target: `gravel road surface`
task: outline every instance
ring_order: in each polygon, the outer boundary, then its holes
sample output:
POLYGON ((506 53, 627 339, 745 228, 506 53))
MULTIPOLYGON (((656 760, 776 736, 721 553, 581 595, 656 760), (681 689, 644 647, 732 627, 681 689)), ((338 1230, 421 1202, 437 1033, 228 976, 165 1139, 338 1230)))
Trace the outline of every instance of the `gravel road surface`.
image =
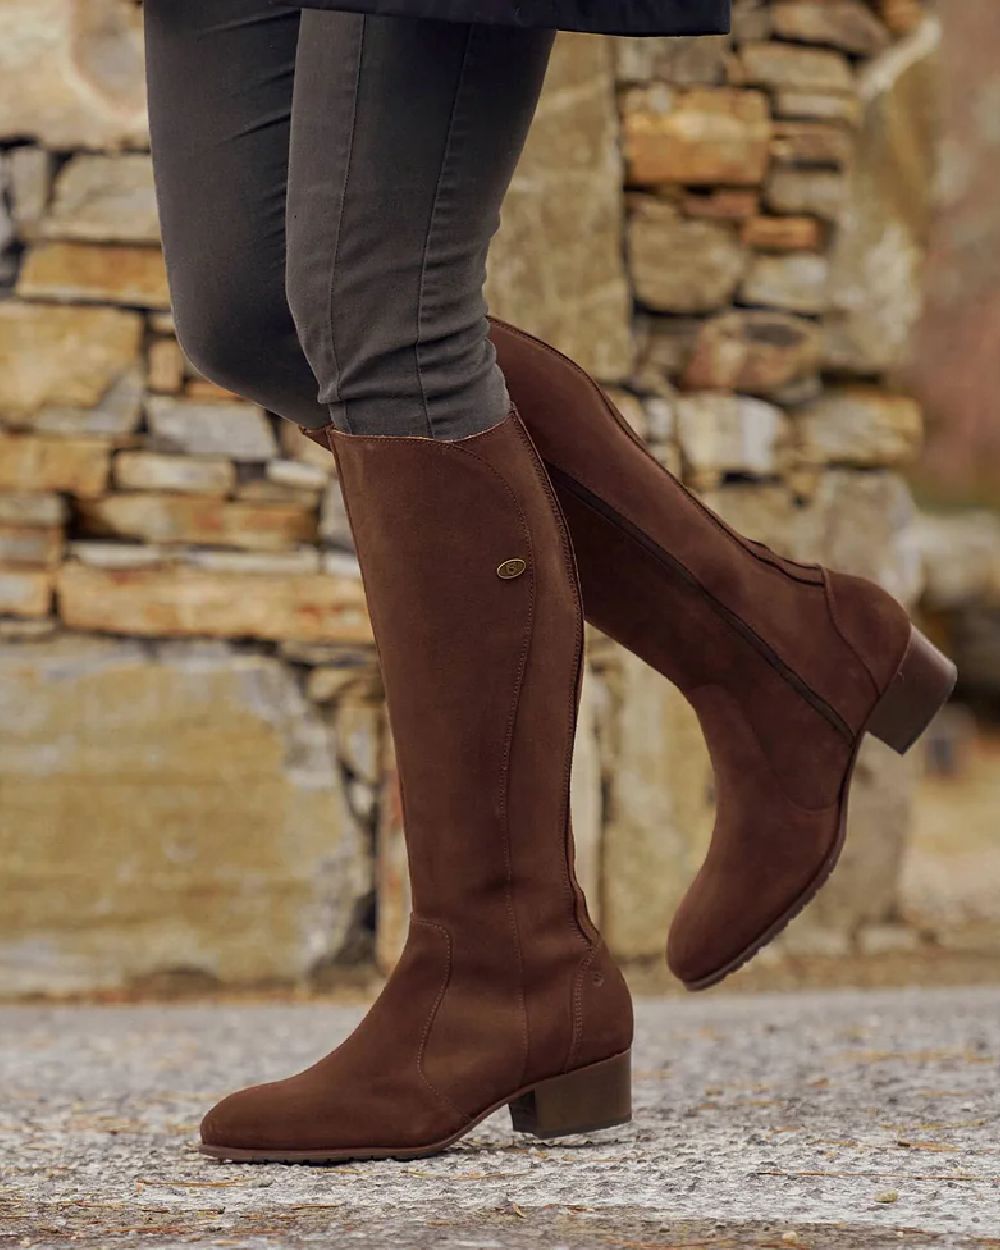
POLYGON ((506 1112, 498 1113, 446 1154, 429 1160, 316 1167, 240 1166, 207 1161, 192 1149, 200 1114, 217 1096, 246 1083, 282 1076, 315 1058, 349 1032, 362 1008, 324 1004, 239 1003, 111 1007, 25 1006, 0 1007, 0 1246, 113 1249, 122 1245, 276 1248, 363 1246, 484 1250, 545 1246, 547 1250, 792 1247, 826 1250, 1000 1246, 1000 988, 749 995, 719 994, 639 1001, 635 1061, 637 1120, 625 1129, 548 1145, 512 1133, 506 1112))

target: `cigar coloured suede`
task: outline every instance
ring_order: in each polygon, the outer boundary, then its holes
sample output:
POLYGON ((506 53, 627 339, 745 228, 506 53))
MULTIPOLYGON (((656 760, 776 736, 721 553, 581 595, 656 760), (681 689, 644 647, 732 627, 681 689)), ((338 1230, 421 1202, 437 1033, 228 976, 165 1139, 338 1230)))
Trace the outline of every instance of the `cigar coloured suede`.
POLYGON ((711 753, 717 789, 716 825, 707 857, 674 917, 667 950, 671 968, 691 987, 702 987, 723 978, 779 930, 831 872, 844 839, 847 795, 860 739, 881 708, 892 745, 904 750, 945 698, 954 682, 954 667, 930 649, 916 645, 907 613, 889 594, 868 581, 788 560, 738 535, 685 490, 645 449, 597 385, 580 368, 545 344, 502 322, 494 322, 493 339, 511 391, 545 462, 567 517, 581 577, 586 617, 670 679, 696 708, 711 753))
POLYGON ((237 1094, 210 1113, 204 1127, 206 1145, 263 1151, 364 1152, 392 1147, 434 1147, 525 1087, 625 1054, 632 1040, 629 992, 590 919, 573 870, 569 806, 569 780, 581 665, 582 625, 578 585, 563 521, 536 453, 515 415, 489 431, 461 442, 345 435, 330 428, 324 437, 336 455, 368 596, 397 754, 413 897, 412 928, 403 958, 359 1033, 308 1072, 282 1082, 237 1094))

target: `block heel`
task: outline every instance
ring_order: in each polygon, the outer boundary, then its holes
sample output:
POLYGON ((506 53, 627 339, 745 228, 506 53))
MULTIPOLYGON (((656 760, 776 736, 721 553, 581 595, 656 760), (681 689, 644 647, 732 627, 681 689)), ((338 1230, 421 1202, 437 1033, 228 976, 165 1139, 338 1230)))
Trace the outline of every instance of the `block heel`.
POLYGON ((509 1108, 514 1130, 545 1138, 597 1131, 629 1122, 632 1117, 631 1094, 631 1052, 625 1052, 609 1059, 543 1081, 511 1102, 509 1108))
POLYGON ((876 705, 866 729, 901 755, 905 754, 926 729, 933 717, 950 696, 957 680, 957 668, 915 626, 911 631, 909 644, 896 674, 876 705))

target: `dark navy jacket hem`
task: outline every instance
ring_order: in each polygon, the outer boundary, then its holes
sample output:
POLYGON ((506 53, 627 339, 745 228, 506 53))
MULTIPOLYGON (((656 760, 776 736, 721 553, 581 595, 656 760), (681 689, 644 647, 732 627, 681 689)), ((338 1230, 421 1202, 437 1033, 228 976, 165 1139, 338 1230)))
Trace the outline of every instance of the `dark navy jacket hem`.
MULTIPOLYGON (((463 22, 629 35, 704 35, 729 33, 732 0, 304 0, 299 0, 295 7, 463 22)), ((288 0, 274 0, 286 6, 288 0)))

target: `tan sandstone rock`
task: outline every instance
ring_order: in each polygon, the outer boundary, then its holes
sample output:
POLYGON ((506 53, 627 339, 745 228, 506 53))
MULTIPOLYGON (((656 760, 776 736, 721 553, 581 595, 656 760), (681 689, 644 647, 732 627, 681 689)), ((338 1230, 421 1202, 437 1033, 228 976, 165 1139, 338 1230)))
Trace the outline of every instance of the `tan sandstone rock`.
POLYGON ((823 313, 828 306, 829 264, 825 257, 812 254, 791 254, 786 256, 762 255, 755 257, 749 266, 740 288, 741 302, 751 305, 775 308, 808 315, 823 313))
POLYGON ((131 569, 102 569, 71 561, 60 569, 57 581, 60 617, 69 628, 148 637, 226 637, 370 644, 371 631, 359 578, 332 574, 281 575, 226 573, 171 566, 131 569))
POLYGON ((53 159, 51 153, 42 148, 32 145, 20 145, 6 152, 6 160, 13 221, 20 234, 29 235, 36 230, 46 210, 51 190, 53 159))
POLYGON ((763 180, 767 167, 771 137, 771 125, 766 96, 759 92, 724 88, 676 92, 662 85, 630 92, 624 101, 623 136, 628 181, 635 185, 681 184, 686 185, 724 184, 757 185, 763 180))
POLYGON ((501 230, 491 250, 487 291, 491 311, 554 343, 602 381, 624 380, 631 368, 633 349, 629 323, 630 300, 621 247, 622 220, 621 163, 617 142, 618 123, 614 87, 611 43, 581 35, 563 35, 558 39, 539 108, 505 203, 501 230))
POLYGON ((847 201, 848 187, 844 174, 838 171, 815 170, 785 167, 777 167, 768 179, 765 194, 768 207, 778 213, 795 214, 810 214, 828 221, 838 222, 847 201))
POLYGON ((0 303, 0 417, 30 415, 46 405, 60 404, 90 407, 98 403, 114 382, 128 369, 138 354, 142 320, 134 313, 108 308, 62 308, 7 300, 0 303))
POLYGON ((72 158, 60 172, 55 183, 52 204, 40 221, 37 232, 44 238, 125 243, 159 243, 160 233, 151 160, 146 153, 128 153, 112 156, 84 153, 72 158))
POLYGON ((225 496, 235 487, 236 477, 233 462, 221 457, 199 457, 177 456, 141 451, 122 451, 116 457, 114 463, 114 484, 122 490, 175 491, 192 494, 225 496))
POLYGON ((52 573, 45 571, 6 567, 0 567, 0 616, 29 617, 43 617, 48 615, 51 604, 53 584, 52 573))
POLYGON ((302 696, 292 674, 273 659, 224 647, 160 646, 155 656, 133 643, 67 638, 0 648, 0 788, 4 797, 0 842, 6 889, 0 920, 0 993, 118 986, 153 974, 186 973, 212 983, 304 982, 319 962, 334 957, 351 936, 357 900, 371 887, 364 833, 351 814, 328 727, 302 696))
POLYGON ((29 435, 0 433, 0 490, 18 491, 30 484, 34 490, 63 492, 85 498, 99 495, 105 487, 109 466, 109 447, 103 440, 76 438, 48 438, 29 435))
POLYGON ((277 445, 271 424, 261 409, 252 404, 241 401, 202 402, 163 396, 150 396, 145 407, 151 431, 163 449, 192 455, 225 456, 239 462, 267 461, 277 455, 277 445))
POLYGON ((82 532, 91 535, 106 535, 157 544, 191 543, 264 550, 279 550, 316 540, 317 518, 313 508, 292 504, 229 501, 215 497, 150 491, 141 493, 115 494, 80 503, 79 516, 82 532))
POLYGON ((47 526, 2 522, 0 526, 0 566, 52 567, 60 562, 63 552, 63 532, 61 526, 47 526))
POLYGON ((828 167, 841 168, 848 164, 854 151, 855 134, 845 126, 814 121, 778 120, 775 125, 772 157, 776 162, 804 167, 828 167))
POLYGON ((81 243, 39 243, 28 251, 18 282, 18 294, 26 298, 52 299, 68 302, 116 303, 127 306, 167 308, 171 302, 163 258, 159 248, 81 243))
POLYGON ((612 696, 602 739, 608 808, 604 839, 604 901, 601 925, 611 949, 622 959, 662 958, 670 919, 703 854, 713 822, 711 767, 695 715, 681 695, 670 684, 651 674, 637 658, 616 649, 603 677, 612 696))
POLYGON ((941 27, 930 17, 909 36, 866 67, 860 81, 864 120, 831 259, 831 310, 826 321, 826 362, 836 370, 868 374, 901 367, 907 360, 913 330, 922 307, 922 282, 925 242, 931 214, 936 162, 936 59, 941 27))
POLYGON ((775 89, 802 89, 847 94, 853 89, 853 80, 849 62, 840 53, 817 48, 806 48, 775 42, 756 42, 745 45, 740 51, 739 63, 745 83, 775 89))
POLYGON ((819 221, 811 217, 779 216, 756 216, 745 223, 742 232, 743 242, 749 247, 763 251, 816 251, 823 245, 824 229, 819 221))
POLYGON ((10 493, 0 493, 0 523, 42 527, 59 526, 65 521, 67 510, 64 499, 57 494, 43 493, 27 493, 15 491, 10 493))
POLYGON ((832 463, 845 465, 898 467, 912 462, 921 447, 923 422, 920 405, 909 396, 890 393, 878 387, 857 385, 831 388, 796 415, 795 423, 797 451, 805 459, 814 463, 832 463))
POLYGON ((114 149, 148 143, 142 50, 141 10, 129 0, 6 0, 0 7, 0 136, 19 139, 32 136, 51 148, 114 149))
POLYGON ((685 220, 674 206, 651 197, 643 197, 633 204, 628 227, 629 263, 636 294, 643 303, 656 310, 683 313, 696 313, 716 310, 727 304, 736 291, 746 266, 746 252, 732 229, 714 222, 685 220))
POLYGON ((684 371, 684 385, 693 390, 738 390, 766 396, 775 393, 788 384, 810 374, 818 365, 820 353, 819 332, 811 322, 785 313, 749 310, 729 312, 708 320, 699 331, 684 371))
POLYGON ((889 33, 886 27, 872 12, 871 8, 860 0, 793 0, 772 5, 772 16, 774 32, 785 39, 829 46, 857 55, 872 56, 883 50, 889 41, 889 33))
POLYGON ((676 404, 677 435, 686 473, 698 484, 712 483, 727 471, 765 477, 775 473, 778 467, 780 447, 786 436, 786 421, 780 409, 765 401, 744 396, 704 394, 684 396, 676 404))

